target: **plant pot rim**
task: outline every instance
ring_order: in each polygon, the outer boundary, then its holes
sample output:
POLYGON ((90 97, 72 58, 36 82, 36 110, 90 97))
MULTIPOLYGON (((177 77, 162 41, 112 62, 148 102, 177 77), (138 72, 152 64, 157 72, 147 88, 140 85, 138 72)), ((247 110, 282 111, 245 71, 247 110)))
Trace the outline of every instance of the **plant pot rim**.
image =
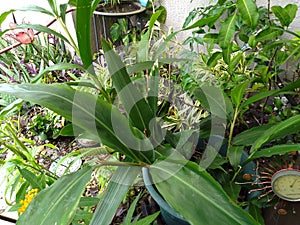
POLYGON ((139 9, 133 11, 125 12, 108 12, 98 11, 97 9, 93 12, 95 16, 96 15, 105 16, 116 17, 129 16, 138 14, 144 12, 146 9, 146 7, 143 7, 140 3, 136 2, 132 2, 129 4, 133 4, 139 7, 139 9))

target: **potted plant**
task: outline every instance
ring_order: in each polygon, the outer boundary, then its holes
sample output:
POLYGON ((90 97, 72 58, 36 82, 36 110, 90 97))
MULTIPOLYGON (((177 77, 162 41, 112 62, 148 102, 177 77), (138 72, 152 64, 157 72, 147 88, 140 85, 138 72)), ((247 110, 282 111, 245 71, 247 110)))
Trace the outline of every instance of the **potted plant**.
MULTIPOLYGON (((91 223, 104 225, 110 223, 121 201, 143 168, 147 168, 156 187, 162 196, 179 215, 191 224, 217 224, 221 221, 225 224, 260 224, 257 207, 250 204, 249 212, 239 205, 237 200, 241 186, 235 182, 243 179, 242 171, 251 160, 272 154, 267 147, 262 149, 264 144, 290 132, 292 128, 299 127, 299 115, 277 124, 270 124, 264 133, 252 130, 234 139, 230 131, 225 154, 221 155, 224 138, 213 138, 217 136, 224 137, 228 120, 232 123, 235 113, 255 102, 276 93, 272 91, 266 91, 244 101, 247 85, 242 83, 235 88, 231 100, 221 89, 211 86, 203 86, 193 90, 194 97, 199 100, 209 115, 201 124, 200 133, 198 123, 184 124, 182 129, 167 129, 162 118, 173 108, 166 102, 171 101, 171 93, 179 93, 187 97, 186 93, 180 93, 175 85, 173 91, 160 84, 160 66, 177 60, 162 57, 164 50, 176 32, 167 37, 158 48, 149 54, 143 50, 148 49, 151 30, 160 11, 150 19, 149 30, 143 36, 145 42, 139 43, 140 48, 137 54, 139 58, 137 65, 126 66, 107 41, 101 40, 114 90, 106 90, 100 85, 96 85, 97 79, 92 64, 89 39, 89 26, 90 18, 83 15, 92 15, 92 2, 77 1, 77 18, 78 47, 83 64, 83 69, 95 82, 92 87, 98 90, 99 95, 93 95, 75 88, 80 82, 64 84, 34 84, 20 85, 0 84, 0 92, 13 95, 46 106, 72 122, 78 128, 100 142, 110 151, 124 155, 119 162, 103 162, 99 164, 86 164, 78 171, 60 178, 54 184, 40 192, 32 201, 25 212, 21 215, 18 224, 70 224, 74 215, 81 196, 94 168, 109 164, 118 167, 112 178, 95 211, 91 223), (202 149, 198 137, 202 135, 206 136, 203 151, 197 152, 202 156, 195 159, 191 158, 197 148, 202 149), (248 147, 249 140, 254 141, 249 155, 241 163, 241 158, 244 148, 248 147), (166 98, 160 98, 159 91, 167 90, 166 98), (130 73, 137 74, 131 78, 130 73)), ((278 145, 273 154, 284 154, 295 145, 278 145)), ((289 91, 300 85, 296 82, 277 92, 289 91)), ((58 69, 57 64, 46 71, 58 69)), ((193 118, 192 110, 187 110, 191 115, 189 119, 193 118)), ((165 118, 168 123, 171 118, 165 118)))
POLYGON ((132 1, 124 0, 111 0, 107 1, 102 1, 96 8, 93 13, 93 32, 95 39, 94 43, 95 47, 94 51, 98 51, 101 46, 100 42, 101 38, 110 39, 110 30, 112 25, 118 22, 118 19, 125 19, 127 24, 128 29, 132 28, 136 28, 141 29, 143 25, 142 19, 140 15, 146 10, 146 6, 149 1, 142 1, 130 0, 132 1))

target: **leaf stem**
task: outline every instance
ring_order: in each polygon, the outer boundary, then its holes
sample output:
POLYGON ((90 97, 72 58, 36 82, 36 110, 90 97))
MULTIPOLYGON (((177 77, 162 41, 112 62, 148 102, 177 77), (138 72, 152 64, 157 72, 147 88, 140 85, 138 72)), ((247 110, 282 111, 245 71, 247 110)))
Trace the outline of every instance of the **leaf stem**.
POLYGON ((232 139, 233 137, 233 133, 235 125, 239 112, 239 111, 238 107, 236 107, 233 119, 230 126, 230 131, 228 139, 228 148, 232 147, 231 146, 232 139))

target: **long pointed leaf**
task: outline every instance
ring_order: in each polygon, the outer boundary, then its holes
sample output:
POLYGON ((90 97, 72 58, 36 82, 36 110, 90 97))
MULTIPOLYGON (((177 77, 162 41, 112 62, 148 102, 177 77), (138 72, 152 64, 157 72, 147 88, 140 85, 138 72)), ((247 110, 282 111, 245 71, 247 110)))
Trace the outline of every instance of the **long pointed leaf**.
POLYGON ((263 149, 256 152, 248 159, 252 160, 257 158, 266 157, 270 157, 274 155, 281 155, 294 151, 298 151, 299 148, 300 150, 300 144, 284 144, 282 145, 276 145, 269 148, 263 149))
POLYGON ((253 144, 258 138, 262 136, 265 131, 273 125, 271 124, 265 124, 260 126, 254 127, 252 128, 240 133, 233 138, 232 144, 234 145, 249 146, 253 144))
POLYGON ((270 27, 266 29, 261 31, 262 32, 259 32, 255 38, 256 41, 259 42, 265 41, 267 40, 271 40, 276 38, 282 35, 283 33, 283 31, 275 27, 270 27))
POLYGON ((227 156, 229 158, 230 164, 235 168, 233 169, 237 169, 240 164, 242 155, 244 148, 243 146, 232 146, 228 149, 227 156))
POLYGON ((17 223, 19 225, 29 225, 27 224, 36 225, 52 225, 56 224, 63 225, 68 225, 70 224, 75 213, 75 210, 79 202, 86 185, 90 178, 92 171, 90 167, 87 166, 82 169, 74 173, 64 176, 60 178, 51 186, 41 191, 32 201, 24 213, 20 217, 17 223))
POLYGON ((162 162, 150 167, 150 172, 158 190, 169 204, 189 222, 193 225, 211 225, 220 224, 220 220, 224 224, 241 225, 239 224, 258 225, 258 223, 245 211, 237 206, 227 195, 217 181, 211 177, 209 173, 204 170, 199 170, 199 167, 195 164, 189 163, 184 166, 178 163, 162 162))
POLYGON ((3 20, 4 22, 8 15, 9 15, 14 12, 16 11, 12 9, 12 10, 7 11, 3 12, 0 16, 0 27, 3 22, 3 20))
POLYGON ((296 115, 274 125, 265 131, 263 135, 258 138, 253 144, 250 150, 251 156, 250 154, 251 158, 259 148, 264 144, 278 138, 282 138, 289 134, 297 133, 300 129, 300 115, 296 115))
POLYGON ((291 91, 295 89, 300 87, 300 79, 299 79, 295 81, 290 83, 281 89, 279 90, 272 90, 261 92, 258 93, 252 96, 245 101, 241 106, 241 108, 244 108, 248 106, 253 103, 270 96, 273 96, 281 94, 293 94, 291 91))
POLYGON ((38 12, 52 16, 55 16, 52 12, 46 9, 39 6, 33 5, 28 5, 24 6, 15 10, 20 11, 28 11, 26 12, 31 11, 38 12))
POLYGON ((294 19, 296 15, 297 9, 298 9, 297 5, 292 4, 288 4, 288 5, 283 8, 284 7, 278 6, 272 6, 271 10, 279 20, 282 26, 289 26, 290 24, 294 19))
POLYGON ((229 44, 230 44, 235 32, 235 25, 236 15, 234 12, 234 15, 230 17, 229 17, 221 24, 221 28, 219 34, 219 43, 221 48, 227 48, 229 44))
POLYGON ((88 69, 91 74, 94 74, 94 72, 92 64, 92 59, 91 44, 90 35, 91 31, 90 30, 91 25, 90 27, 92 12, 91 6, 92 8, 92 0, 77 0, 76 21, 76 33, 78 42, 78 46, 80 54, 80 56, 85 68, 88 69))
POLYGON ((119 56, 114 52, 110 46, 106 41, 102 40, 102 44, 106 59, 108 64, 108 68, 113 80, 114 85, 119 93, 120 97, 129 116, 134 126, 138 128, 141 132, 146 130, 149 131, 149 126, 151 119, 155 116, 148 104, 145 100, 141 93, 133 84, 131 80, 124 64, 119 56))
POLYGON ((230 116, 233 111, 233 110, 232 106, 226 95, 224 95, 222 91, 218 88, 211 86, 202 86, 201 88, 197 88, 194 92, 195 98, 199 100, 201 102, 202 106, 206 108, 213 116, 218 116, 216 117, 223 118, 230 117, 230 116))
POLYGON ((236 87, 232 89, 231 94, 231 98, 234 105, 238 108, 242 101, 245 91, 248 86, 250 82, 245 82, 243 83, 242 83, 236 86, 236 87))
POLYGON ((142 155, 142 152, 129 149, 128 144, 133 143, 138 145, 139 139, 135 138, 130 130, 127 119, 113 106, 102 100, 96 96, 70 88, 67 84, 54 84, 50 85, 36 84, 12 85, 4 84, 0 84, 0 92, 14 95, 20 98, 45 106, 63 116, 77 126, 94 136, 98 134, 103 144, 130 157, 136 161, 140 161, 138 155, 142 155), (119 136, 115 135, 118 131, 119 136))
POLYGON ((202 18, 197 21, 193 24, 183 29, 183 30, 187 30, 195 28, 200 27, 200 28, 207 25, 214 24, 216 20, 217 21, 220 18, 223 13, 223 10, 221 13, 217 14, 214 15, 206 18, 202 18))
POLYGON ((241 15, 244 22, 252 28, 254 28, 256 27, 258 23, 259 15, 258 10, 256 4, 253 0, 237 0, 237 7, 239 10, 241 15))
POLYGON ((103 195, 98 205, 90 225, 109 225, 111 222, 120 204, 123 199, 129 188, 133 183, 141 169, 138 167, 119 167, 114 174, 103 195))

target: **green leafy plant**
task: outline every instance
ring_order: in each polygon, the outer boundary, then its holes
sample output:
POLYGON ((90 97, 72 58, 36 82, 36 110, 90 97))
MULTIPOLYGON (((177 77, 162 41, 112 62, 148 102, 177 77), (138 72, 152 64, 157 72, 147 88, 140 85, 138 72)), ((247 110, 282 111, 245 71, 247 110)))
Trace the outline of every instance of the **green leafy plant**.
POLYGON ((62 128, 65 126, 65 119, 61 116, 51 111, 46 109, 42 109, 38 107, 34 107, 35 113, 36 114, 32 115, 27 115, 30 117, 24 120, 28 120, 28 122, 25 129, 27 129, 28 135, 33 136, 38 136, 41 140, 54 139, 58 137, 62 128))
MULTIPOLYGON (((55 175, 46 168, 38 163, 36 159, 40 149, 46 146, 36 146, 34 141, 24 138, 19 137, 20 132, 15 124, 19 122, 11 120, 4 123, 2 122, 0 135, 1 153, 4 157, 1 161, 1 169, 6 171, 6 179, 8 183, 6 187, 5 194, 6 202, 10 205, 14 205, 11 210, 17 211, 21 206, 20 202, 25 196, 26 192, 30 189, 36 189, 41 190, 52 184, 57 179, 55 175)), ((48 144, 47 147, 55 147, 48 144)))
MULTIPOLYGON (((173 130, 166 127, 167 117, 160 118, 164 111, 162 106, 166 106, 168 112, 172 112, 171 105, 161 103, 171 101, 171 94, 161 100, 159 93, 160 88, 160 66, 182 60, 163 57, 168 44, 177 33, 172 33, 155 46, 150 46, 153 27, 161 12, 154 13, 149 22, 149 29, 142 36, 142 42, 138 42, 137 63, 130 65, 125 64, 107 41, 102 40, 102 46, 115 93, 115 98, 111 99, 97 78, 96 73, 92 66, 92 55, 90 50, 90 25, 90 18, 98 1, 84 0, 71 3, 76 6, 76 27, 78 43, 77 52, 83 61, 83 69, 94 82, 98 95, 81 90, 69 83, 57 84, 0 84, 0 93, 10 94, 47 107, 72 122, 75 130, 82 132, 99 141, 112 153, 122 154, 118 162, 107 162, 85 165, 78 171, 61 177, 53 184, 39 193, 20 217, 17 224, 70 224, 73 220, 83 192, 93 170, 106 164, 118 166, 99 201, 93 215, 88 215, 91 224, 110 224, 121 202, 143 167, 148 167, 158 190, 171 206, 191 224, 218 224, 221 220, 225 224, 260 224, 261 217, 251 215, 236 203, 241 186, 234 182, 239 179, 242 168, 255 158, 288 152, 291 146, 274 146, 271 153, 265 144, 289 133, 299 124, 297 115, 276 124, 270 124, 268 129, 259 132, 253 130, 234 136, 233 131, 238 116, 251 104, 266 97, 291 91, 300 86, 298 81, 280 90, 266 90, 248 98, 246 92, 250 83, 255 81, 244 79, 240 84, 225 90, 210 86, 202 86, 194 89, 192 93, 210 115, 201 122, 208 137, 205 151, 201 152, 200 163, 189 160, 198 143, 199 131, 197 126, 173 130), (223 155, 218 152, 222 146, 224 138, 215 138, 226 134, 227 119, 229 123, 229 134, 227 146, 223 155), (244 148, 249 146, 250 155, 241 160, 244 148), (246 142, 249 136, 256 140, 252 143, 246 142), (211 126, 205 127, 207 120, 211 126), (227 183, 226 187, 222 187, 222 183, 227 183)), ((232 57, 235 49, 231 41, 235 32, 235 22, 243 22, 246 28, 251 30, 246 35, 252 35, 257 24, 257 8, 253 1, 237 1, 237 4, 221 0, 210 13, 214 14, 201 19, 186 29, 208 25, 211 29, 227 8, 231 15, 222 23, 221 31, 216 40, 221 49, 215 56, 209 56, 210 61, 223 58, 223 62, 228 65, 234 61, 232 57), (251 9, 251 13, 245 14, 247 8, 251 9)), ((70 64, 47 68, 49 70, 71 68, 70 64)), ((58 9, 54 1, 49 1, 56 16, 58 9)), ((236 71, 235 66, 231 66, 233 76, 236 71)), ((219 62, 208 64, 213 67, 219 62)), ((261 83, 266 84, 265 79, 261 83)), ((260 34, 259 38, 265 35, 260 34)))
POLYGON ((118 19, 118 22, 113 24, 110 28, 110 32, 112 39, 113 42, 121 41, 124 45, 128 45, 128 44, 134 42, 135 44, 138 39, 138 32, 137 28, 128 29, 127 27, 128 27, 126 19, 122 18, 123 19, 118 19))
POLYGON ((294 50, 298 45, 295 41, 298 37, 297 32, 289 31, 289 26, 294 19, 298 6, 290 4, 283 8, 280 6, 274 6, 270 9, 263 7, 258 7, 253 0, 220 1, 216 4, 200 8, 191 12, 184 25, 184 30, 188 30, 193 29, 193 36, 184 41, 192 46, 195 42, 206 47, 208 54, 200 53, 201 59, 207 68, 211 68, 211 73, 215 74, 218 78, 218 82, 222 85, 225 90, 233 88, 238 83, 254 78, 258 78, 266 87, 271 81, 275 81, 282 72, 282 65, 292 58, 297 59, 298 56, 294 50), (279 13, 279 10, 290 15, 284 19, 279 13), (283 34, 292 34, 296 39, 282 37, 283 34))
MULTIPOLYGON (((295 18, 298 7, 292 4, 267 8, 257 6, 253 0, 238 1, 219 1, 215 4, 193 10, 185 21, 184 30, 194 29, 192 35, 184 43, 189 44, 191 52, 186 53, 192 60, 188 66, 184 64, 181 76, 185 90, 194 95, 206 109, 210 109, 209 102, 203 100, 203 91, 198 87, 203 85, 218 86, 224 91, 226 101, 231 102, 226 104, 226 117, 228 121, 227 138, 228 149, 223 160, 216 160, 214 167, 224 170, 229 163, 234 169, 233 176, 225 176, 215 171, 210 171, 223 185, 231 184, 230 189, 239 191, 238 186, 234 185, 234 180, 240 183, 240 174, 249 162, 270 157, 279 158, 283 155, 287 155, 299 142, 297 128, 298 104, 298 100, 299 78, 297 73, 299 56, 294 49, 298 49, 298 32, 289 30, 289 26, 295 18), (206 49, 205 53, 195 51, 195 44, 202 45, 206 49), (282 103, 279 99, 285 99, 285 106, 282 108, 282 103), (243 156, 245 150, 250 154, 246 157, 243 156), (283 17, 286 13, 290 16, 283 17)), ((248 203, 251 207, 252 202, 249 198, 248 203)), ((247 188, 255 189, 253 185, 247 188)))
MULTIPOLYGON (((102 143, 114 151, 123 154, 127 158, 117 163, 119 167, 114 174, 95 211, 91 224, 109 224, 120 202, 140 171, 140 166, 148 166, 154 181, 163 180, 158 184, 158 188, 171 205, 187 219, 191 224, 198 224, 207 214, 201 210, 196 210, 199 206, 199 200, 206 204, 209 210, 219 216, 216 221, 222 220, 231 224, 236 223, 258 224, 254 219, 232 201, 208 172, 202 169, 196 164, 188 161, 179 153, 182 148, 190 152, 193 146, 187 141, 198 132, 188 131, 177 132, 177 137, 170 132, 166 132, 166 143, 161 143, 161 135, 165 132, 155 119, 158 108, 158 85, 157 80, 158 72, 155 62, 160 60, 159 56, 167 45, 167 42, 176 34, 172 34, 157 49, 149 62, 148 57, 143 51, 139 53, 141 69, 147 68, 150 76, 149 91, 145 91, 145 97, 134 84, 119 56, 115 53, 107 42, 103 40, 102 44, 112 81, 127 117, 122 114, 116 106, 96 96, 76 90, 65 84, 1 85, 1 92, 13 94, 50 108, 83 129, 92 136, 99 135, 102 143), (164 190, 169 189, 170 182, 179 184, 174 186, 174 191, 183 194, 177 195, 164 190), (188 207, 181 207, 182 202, 190 203, 188 207), (92 105, 96 106, 94 113, 90 110, 92 105), (85 100, 77 102, 75 96, 85 100), (89 126, 91 120, 96 126, 89 126), (220 208, 220 197, 223 201, 220 208), (182 189, 189 190, 182 193, 182 189), (214 196, 219 196, 217 200, 214 196)), ((93 168, 86 166, 78 172, 62 177, 50 187, 39 193, 19 219, 18 224, 29 223, 70 224, 74 215, 74 209, 78 203, 80 196, 93 168), (48 200, 55 193, 61 199, 67 199, 72 196, 72 203, 68 202, 69 208, 55 199, 48 200), (72 185, 64 185, 71 180, 72 185), (37 206, 43 211, 36 211, 37 206), (48 216, 40 217, 41 213, 48 216)), ((89 24, 89 19, 91 15, 92 1, 79 1, 77 5, 77 28, 80 56, 87 71, 93 76, 94 71, 90 67, 92 60, 91 53, 85 49, 90 49, 89 36, 89 28, 84 24, 89 24)), ((151 28, 143 37, 148 45, 151 32, 151 28)), ((155 19, 160 15, 155 13, 150 23, 150 27, 154 25, 155 19)))

